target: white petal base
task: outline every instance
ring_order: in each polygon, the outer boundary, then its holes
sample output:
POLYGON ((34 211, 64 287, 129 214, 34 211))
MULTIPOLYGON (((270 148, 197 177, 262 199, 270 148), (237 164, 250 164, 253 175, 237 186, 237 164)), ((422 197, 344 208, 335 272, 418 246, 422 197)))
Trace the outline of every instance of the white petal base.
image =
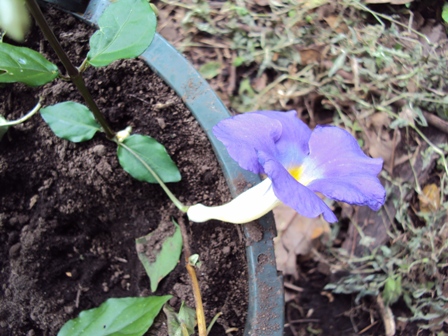
POLYGON ((244 192, 228 203, 220 206, 209 207, 201 204, 197 204, 189 207, 187 214, 190 220, 194 222, 204 222, 213 219, 236 224, 244 224, 259 218, 274 208, 281 203, 275 195, 272 186, 272 182, 269 178, 244 192))

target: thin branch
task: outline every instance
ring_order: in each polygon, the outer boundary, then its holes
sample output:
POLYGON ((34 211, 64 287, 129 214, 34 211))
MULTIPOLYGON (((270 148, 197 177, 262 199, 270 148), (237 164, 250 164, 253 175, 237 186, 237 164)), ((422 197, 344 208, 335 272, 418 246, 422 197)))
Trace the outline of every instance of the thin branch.
POLYGON ((428 123, 429 124, 436 128, 437 128, 447 134, 448 134, 448 122, 442 119, 436 115, 425 111, 422 111, 423 114, 428 123))

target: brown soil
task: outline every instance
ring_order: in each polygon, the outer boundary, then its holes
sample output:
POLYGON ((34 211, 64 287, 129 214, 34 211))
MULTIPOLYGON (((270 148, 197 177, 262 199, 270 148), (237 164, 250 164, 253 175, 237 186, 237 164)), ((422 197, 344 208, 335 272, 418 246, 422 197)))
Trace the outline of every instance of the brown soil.
MULTIPOLYGON (((8 131, 0 146, 0 335, 54 335, 68 319, 76 317, 80 311, 98 306, 108 298, 150 295, 148 278, 136 255, 135 239, 156 229, 161 222, 181 216, 158 186, 135 181, 120 168, 116 157, 114 144, 101 135, 88 142, 76 144, 57 138, 38 115, 29 121, 8 131)), ((86 81, 100 107, 116 131, 131 125, 135 133, 151 135, 164 145, 181 171, 183 181, 168 185, 183 203, 221 204, 231 198, 208 140, 198 124, 176 95, 140 60, 117 62, 105 69, 87 69, 86 81)), ((237 327, 241 336, 247 307, 247 277, 244 242, 237 226, 216 222, 188 225, 192 253, 199 253, 202 264, 199 275, 208 322, 218 311, 223 313, 211 335, 225 335, 225 328, 237 327)), ((45 98, 45 106, 67 100, 82 102, 81 97, 70 83, 58 80, 42 89, 31 88, 18 84, 3 86, 0 91, 0 113, 10 120, 18 118, 33 107, 42 94, 45 98)), ((50 8, 46 13, 58 36, 76 64, 80 64, 87 51, 87 41, 93 31, 71 17, 50 8)), ((160 285, 156 295, 173 294, 171 304, 178 308, 182 300, 194 306, 190 283, 184 267, 181 263, 160 285)), ((43 42, 36 28, 25 42, 31 47, 44 53, 48 59, 57 60, 47 44, 43 42)), ((150 331, 150 335, 166 335, 161 317, 150 331)))

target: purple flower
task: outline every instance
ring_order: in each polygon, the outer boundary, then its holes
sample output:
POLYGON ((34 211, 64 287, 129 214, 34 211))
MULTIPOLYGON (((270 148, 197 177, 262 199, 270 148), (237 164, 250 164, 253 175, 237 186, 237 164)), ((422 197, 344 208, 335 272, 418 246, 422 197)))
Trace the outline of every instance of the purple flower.
POLYGON ((300 214, 307 217, 316 217, 322 214, 327 222, 336 222, 337 218, 327 205, 314 192, 318 192, 332 199, 358 205, 366 205, 377 211, 385 201, 385 191, 377 176, 382 168, 382 159, 374 159, 365 155, 352 135, 343 129, 332 126, 318 126, 312 131, 296 116, 296 112, 259 111, 240 115, 222 121, 212 129, 215 135, 226 147, 230 155, 242 168, 258 174, 265 174, 267 179, 239 196, 229 203, 218 207, 206 207, 199 205, 191 206, 187 214, 194 221, 202 221, 214 218, 236 223, 243 223, 259 217, 269 211, 281 202, 293 208, 300 214), (236 212, 228 219, 230 211, 236 212))

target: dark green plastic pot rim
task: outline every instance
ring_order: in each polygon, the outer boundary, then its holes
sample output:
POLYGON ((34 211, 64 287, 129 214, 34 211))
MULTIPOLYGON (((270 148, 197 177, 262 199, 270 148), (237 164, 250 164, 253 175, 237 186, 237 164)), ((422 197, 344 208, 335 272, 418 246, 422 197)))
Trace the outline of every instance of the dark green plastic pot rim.
MULTIPOLYGON (((149 48, 141 56, 153 71, 157 73, 182 99, 206 133, 213 147, 215 153, 220 163, 233 198, 239 193, 237 182, 246 181, 246 185, 254 185, 260 182, 260 178, 256 175, 242 169, 238 165, 228 154, 225 148, 212 133, 212 128, 220 121, 229 117, 230 115, 227 109, 208 84, 187 60, 170 44, 157 33, 149 48)), ((276 269, 273 240, 275 236, 275 223, 271 212, 258 220, 258 224, 262 227, 263 235, 262 239, 257 241, 257 237, 251 237, 250 230, 243 226, 247 241, 251 243, 246 249, 248 268, 249 297, 248 310, 244 335, 267 336, 283 336, 284 314, 284 303, 283 280, 276 269)), ((95 25, 103 11, 110 4, 109 0, 91 0, 83 14, 72 13, 90 23, 95 25)), ((71 0, 51 0, 51 2, 57 1, 59 6, 68 8, 65 3, 72 5, 71 0)))

